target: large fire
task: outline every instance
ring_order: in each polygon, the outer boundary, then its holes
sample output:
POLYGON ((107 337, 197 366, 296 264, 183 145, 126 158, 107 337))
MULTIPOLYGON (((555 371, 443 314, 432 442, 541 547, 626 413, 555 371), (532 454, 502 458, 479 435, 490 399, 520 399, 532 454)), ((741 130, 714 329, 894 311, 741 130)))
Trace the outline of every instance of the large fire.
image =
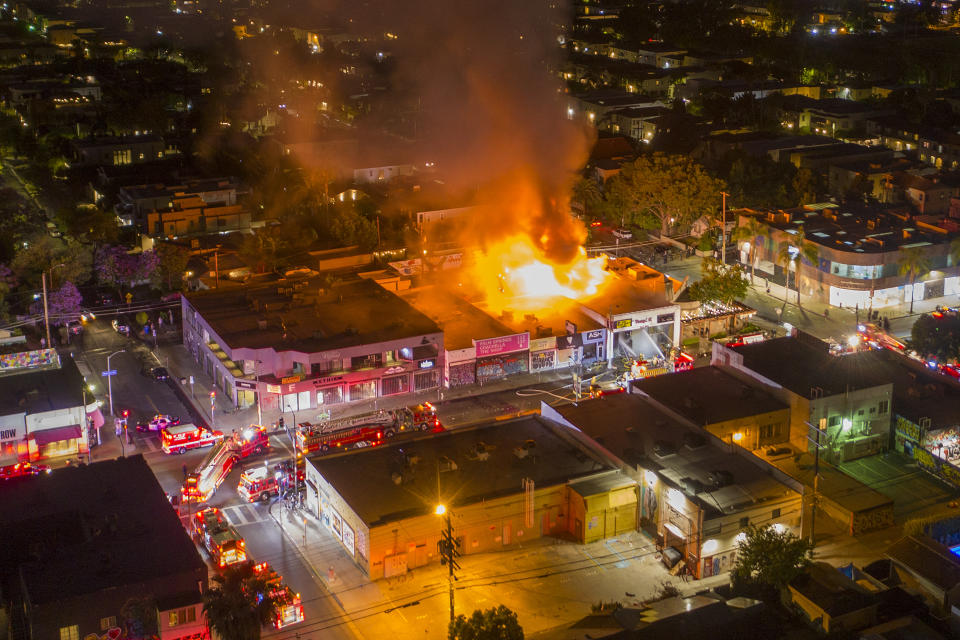
POLYGON ((470 275, 472 288, 477 289, 484 294, 488 306, 499 311, 507 308, 519 310, 541 308, 552 299, 563 298, 575 300, 595 295, 611 274, 606 271, 606 256, 589 258, 583 247, 579 247, 573 259, 565 263, 551 261, 526 235, 517 234, 500 241, 474 256, 470 275))

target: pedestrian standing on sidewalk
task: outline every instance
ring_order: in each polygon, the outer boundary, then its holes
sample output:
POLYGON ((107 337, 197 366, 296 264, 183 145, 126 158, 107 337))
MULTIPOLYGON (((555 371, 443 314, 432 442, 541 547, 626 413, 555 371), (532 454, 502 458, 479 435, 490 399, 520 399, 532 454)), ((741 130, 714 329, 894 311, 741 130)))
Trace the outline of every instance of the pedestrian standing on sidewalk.
POLYGON ((186 480, 188 475, 188 469, 186 464, 185 463, 182 465, 182 469, 184 480, 186 480))

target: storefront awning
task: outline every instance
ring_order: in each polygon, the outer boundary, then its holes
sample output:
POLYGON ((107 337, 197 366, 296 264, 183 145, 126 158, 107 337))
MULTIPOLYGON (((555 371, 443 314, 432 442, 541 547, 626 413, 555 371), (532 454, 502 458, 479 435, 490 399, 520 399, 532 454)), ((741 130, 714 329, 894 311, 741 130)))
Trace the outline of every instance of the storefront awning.
POLYGON ((60 441, 72 439, 81 438, 82 434, 80 425, 71 425, 49 429, 30 433, 37 445, 41 446, 60 441))

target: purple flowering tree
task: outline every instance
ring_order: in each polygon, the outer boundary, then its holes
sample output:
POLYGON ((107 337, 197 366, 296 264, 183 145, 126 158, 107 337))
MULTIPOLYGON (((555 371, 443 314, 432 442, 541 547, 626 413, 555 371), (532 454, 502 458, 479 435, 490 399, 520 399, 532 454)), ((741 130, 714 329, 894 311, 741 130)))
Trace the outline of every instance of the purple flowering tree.
POLYGON ((95 268, 98 279, 101 283, 119 290, 125 288, 131 288, 136 284, 150 279, 158 267, 159 259, 155 251, 150 251, 134 254, 129 253, 121 246, 109 245, 101 248, 97 253, 95 264, 95 268))
MULTIPOLYGON (((58 289, 48 293, 48 313, 51 319, 51 325, 64 325, 68 320, 77 319, 82 312, 82 294, 72 282, 67 281, 58 289)), ((43 302, 42 298, 32 303, 30 310, 32 314, 41 315, 43 311, 43 302)))

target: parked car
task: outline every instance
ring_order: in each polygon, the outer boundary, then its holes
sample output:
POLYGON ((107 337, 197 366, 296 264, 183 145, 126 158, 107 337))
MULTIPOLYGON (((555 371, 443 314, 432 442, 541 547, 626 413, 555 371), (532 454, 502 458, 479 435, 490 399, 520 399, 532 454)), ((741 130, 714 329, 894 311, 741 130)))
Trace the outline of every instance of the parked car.
POLYGON ((113 329, 120 333, 124 335, 129 335, 130 329, 128 322, 124 319, 120 318, 115 318, 111 323, 113 329))
POLYGON ((148 424, 148 431, 159 431, 167 427, 179 425, 181 422, 179 416, 161 415, 156 415, 148 424))
POLYGON ((169 374, 168 370, 164 367, 154 367, 150 372, 151 377, 156 381, 165 381, 169 379, 169 374))
POLYGON ((82 323, 86 323, 96 319, 96 315, 91 310, 85 309, 81 311, 80 320, 82 323))
POLYGON ((161 302, 178 302, 181 298, 181 294, 177 292, 167 294, 161 297, 161 302))
POLYGON ((615 237, 621 239, 628 240, 633 238, 633 234, 631 230, 626 228, 617 228, 612 232, 615 237))
POLYGON ((947 375, 956 378, 960 379, 960 365, 954 364, 939 364, 938 367, 941 374, 947 375))

